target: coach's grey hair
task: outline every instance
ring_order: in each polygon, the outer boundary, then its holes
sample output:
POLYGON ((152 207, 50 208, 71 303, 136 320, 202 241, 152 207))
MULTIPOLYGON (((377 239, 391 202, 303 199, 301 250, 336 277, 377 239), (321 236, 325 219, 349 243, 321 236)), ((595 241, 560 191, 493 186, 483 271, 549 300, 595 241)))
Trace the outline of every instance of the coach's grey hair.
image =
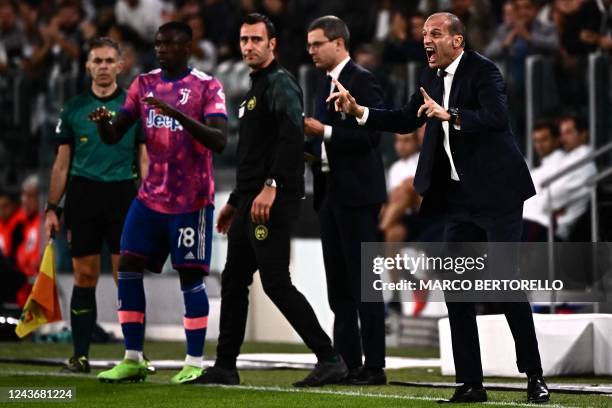
POLYGON ((428 19, 437 16, 441 16, 447 19, 449 23, 449 33, 452 35, 460 35, 464 38, 461 44, 461 47, 465 47, 466 31, 465 26, 459 17, 452 13, 446 12, 439 12, 433 14, 428 17, 428 19))
POLYGON ((345 47, 348 51, 350 40, 350 34, 346 23, 341 19, 332 15, 326 15, 328 16, 319 17, 310 24, 307 31, 310 32, 318 29, 322 29, 325 36, 330 40, 334 40, 339 38, 343 39, 345 47))

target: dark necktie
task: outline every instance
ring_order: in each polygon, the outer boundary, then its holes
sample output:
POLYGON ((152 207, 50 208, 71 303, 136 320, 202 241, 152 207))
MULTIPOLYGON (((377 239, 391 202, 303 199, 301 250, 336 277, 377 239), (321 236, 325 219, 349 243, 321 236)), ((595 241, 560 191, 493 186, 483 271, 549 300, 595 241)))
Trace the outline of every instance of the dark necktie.
POLYGON ((329 97, 332 80, 331 76, 327 75, 326 76, 317 104, 316 111, 316 118, 323 123, 327 123, 329 118, 328 108, 328 104, 325 100, 329 97))

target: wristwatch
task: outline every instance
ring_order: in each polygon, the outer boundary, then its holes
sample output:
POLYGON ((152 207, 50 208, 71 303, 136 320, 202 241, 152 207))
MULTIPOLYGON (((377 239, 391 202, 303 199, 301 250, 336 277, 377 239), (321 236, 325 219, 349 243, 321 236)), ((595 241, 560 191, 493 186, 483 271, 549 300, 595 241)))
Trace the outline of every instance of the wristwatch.
POLYGON ((45 209, 45 215, 48 211, 52 211, 56 213, 57 214, 59 206, 58 205, 47 202, 45 209))
POLYGON ((450 119, 449 122, 451 126, 455 125, 459 118, 459 109, 457 108, 449 108, 448 111, 450 115, 450 119))
POLYGON ((272 178, 267 178, 265 181, 265 186, 276 188, 277 186, 276 180, 272 178))

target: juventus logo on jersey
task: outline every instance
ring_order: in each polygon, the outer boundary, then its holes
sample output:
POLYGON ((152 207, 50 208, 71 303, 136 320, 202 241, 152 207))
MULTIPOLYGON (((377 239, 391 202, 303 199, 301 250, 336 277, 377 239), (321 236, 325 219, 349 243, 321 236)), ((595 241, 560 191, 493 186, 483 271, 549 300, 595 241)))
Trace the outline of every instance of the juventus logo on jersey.
POLYGON ((187 103, 191 90, 187 88, 183 88, 181 89, 180 90, 181 98, 179 102, 180 105, 183 105, 187 103))

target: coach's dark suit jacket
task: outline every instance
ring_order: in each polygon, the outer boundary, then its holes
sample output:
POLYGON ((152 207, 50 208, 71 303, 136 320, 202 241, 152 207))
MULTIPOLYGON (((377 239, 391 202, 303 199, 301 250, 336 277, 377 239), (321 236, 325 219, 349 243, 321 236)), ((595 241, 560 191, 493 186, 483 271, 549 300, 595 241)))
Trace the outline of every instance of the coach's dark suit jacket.
MULTIPOLYGON (((535 191, 526 163, 516 144, 514 136, 510 128, 505 84, 499 71, 492 61, 473 51, 465 51, 454 75, 448 107, 459 109, 460 131, 450 125, 450 145, 454 163, 460 179, 470 198, 471 205, 485 213, 502 211, 514 208, 533 195, 535 191)), ((424 196, 420 213, 437 213, 442 209, 444 189, 450 176, 449 164, 443 146, 444 135, 441 121, 436 118, 428 119, 424 113, 419 119, 416 115, 425 98, 418 91, 402 109, 394 110, 370 109, 365 128, 407 133, 412 131, 427 121, 426 131, 414 183, 416 191, 424 196)), ((426 69, 420 79, 420 84, 441 107, 444 87, 443 78, 437 75, 437 70, 426 69)), ((361 105, 368 106, 357 97, 357 102, 361 105)))
MULTIPOLYGON (((377 130, 366 129, 358 126, 354 117, 335 112, 334 104, 324 102, 330 90, 322 80, 317 91, 317 101, 315 118, 325 124, 333 127, 332 139, 326 143, 326 150, 331 169, 326 181, 330 185, 326 186, 319 162, 312 164, 314 180, 314 205, 317 210, 326 192, 331 195, 330 199, 347 206, 354 207, 386 202, 386 191, 383 162, 378 148, 380 141, 380 134, 377 130)), ((381 107, 383 102, 383 92, 377 81, 370 72, 351 61, 345 65, 338 78, 340 83, 344 86, 360 101, 369 106, 381 107)), ((321 152, 321 138, 311 138, 305 145, 305 150, 320 158, 321 152)))

